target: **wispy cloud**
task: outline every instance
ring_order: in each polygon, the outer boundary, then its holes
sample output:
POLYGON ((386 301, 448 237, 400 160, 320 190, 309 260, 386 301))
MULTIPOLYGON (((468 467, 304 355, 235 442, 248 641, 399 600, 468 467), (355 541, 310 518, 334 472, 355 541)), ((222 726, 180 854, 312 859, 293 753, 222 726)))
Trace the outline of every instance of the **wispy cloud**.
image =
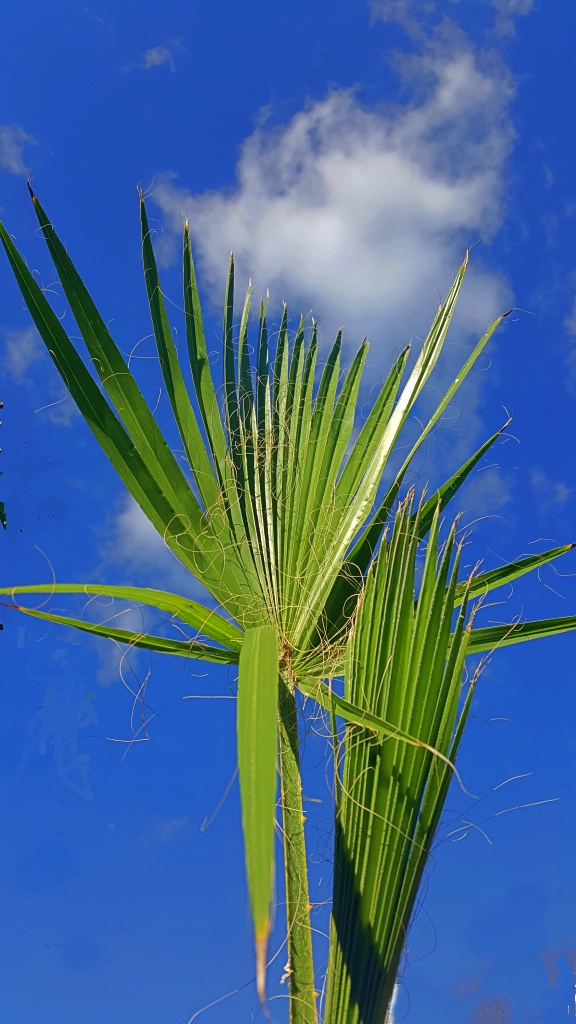
POLYGON ((146 575, 146 586, 158 586, 200 600, 207 599, 207 591, 178 560, 152 525, 139 506, 130 495, 124 495, 106 527, 106 533, 100 545, 100 551, 105 563, 120 567, 129 575, 136 573, 146 575))
POLYGON ((176 54, 186 53, 186 49, 181 38, 174 38, 167 41, 167 44, 154 46, 149 48, 137 59, 124 64, 121 69, 125 72, 142 71, 147 71, 167 65, 171 72, 176 72, 176 54))
MULTIPOLYGON (((415 98, 406 105, 371 108, 362 105, 352 90, 334 90, 320 102, 310 103, 287 124, 274 129, 262 124, 242 145, 235 189, 196 194, 178 185, 172 173, 159 176, 152 196, 165 215, 166 226, 179 233, 186 212, 207 283, 220 294, 229 250, 234 250, 242 277, 254 276, 257 292, 269 287, 276 300, 287 299, 299 314, 311 308, 331 332, 342 320, 351 333, 368 334, 387 355, 412 335, 424 332, 468 244, 492 236, 501 220, 505 162, 515 137, 507 109, 514 90, 507 70, 499 60, 483 60, 460 33, 457 47, 447 47, 443 40, 429 39, 421 55, 404 59, 398 67, 415 98)), ((461 308, 461 323, 475 333, 510 300, 502 279, 484 270, 477 255, 461 308)))
POLYGON ((45 347, 36 328, 32 326, 21 330, 6 331, 3 359, 5 371, 17 385, 26 386, 27 393, 32 401, 37 407, 35 411, 56 425, 69 426, 78 414, 77 407, 66 390, 63 394, 62 382, 50 366, 42 368, 41 379, 35 364, 49 363, 45 347))
POLYGON ((528 14, 533 10, 534 4, 534 0, 491 0, 492 5, 496 13, 496 20, 495 27, 497 32, 502 35, 513 35, 515 31, 515 27, 514 18, 520 16, 528 14))
MULTIPOLYGON (((146 654, 139 648, 126 646, 102 637, 92 637, 92 644, 99 658, 99 664, 96 677, 99 686, 106 687, 121 680, 134 695, 139 693, 143 682, 144 674, 142 667, 146 654)), ((105 623, 136 634, 146 633, 147 623, 147 610, 117 600, 111 601, 105 598, 97 598, 88 602, 83 613, 92 621, 98 624, 105 623)))
POLYGON ((466 515, 466 523, 472 518, 493 514, 498 512, 510 502, 512 495, 510 483, 498 467, 492 466, 475 473, 459 495, 458 499, 459 507, 466 515))
POLYGON ((43 344, 39 334, 35 327, 32 326, 23 330, 6 331, 5 354, 5 369, 17 383, 23 381, 30 367, 36 362, 44 358, 45 352, 43 344))
POLYGON ((107 562, 123 566, 129 572, 135 570, 158 573, 165 577, 170 577, 184 571, 168 547, 131 496, 124 495, 119 505, 101 548, 101 552, 107 562))
POLYGON ((30 169, 24 161, 24 146, 35 144, 35 139, 25 131, 22 126, 15 124, 0 124, 0 168, 16 175, 26 175, 30 173, 30 169))
POLYGON ((543 511, 564 506, 571 497, 572 493, 572 489, 564 481, 554 481, 540 469, 536 467, 531 470, 531 484, 534 492, 538 495, 540 510, 543 511))
POLYGON ((471 1024, 510 1024, 511 1020, 511 1007, 505 998, 499 996, 482 1000, 478 1005, 472 1019, 471 1024))
POLYGON ((148 49, 143 56, 143 66, 145 70, 160 66, 167 63, 171 70, 175 72, 175 64, 173 55, 170 49, 163 46, 159 46, 148 49))
POLYGON ((437 3, 427 0, 371 0, 370 7, 373 17, 386 22, 392 22, 401 26, 410 36, 425 39, 432 25, 437 24, 440 19, 437 3))
POLYGON ((186 816, 179 818, 160 818, 156 820, 152 826, 142 837, 140 841, 143 846, 150 846, 166 845, 173 842, 185 834, 189 827, 189 820, 186 816))
MULTIPOLYGON (((413 38, 423 38, 432 26, 441 26, 453 31, 455 27, 453 20, 446 15, 446 5, 433 0, 372 0, 371 9, 374 16, 382 20, 398 24, 413 38)), ((487 0, 495 13, 495 19, 493 28, 498 35, 513 35, 515 31, 515 18, 529 13, 534 8, 534 0, 487 0)), ((454 16, 461 0, 451 0, 454 16)))

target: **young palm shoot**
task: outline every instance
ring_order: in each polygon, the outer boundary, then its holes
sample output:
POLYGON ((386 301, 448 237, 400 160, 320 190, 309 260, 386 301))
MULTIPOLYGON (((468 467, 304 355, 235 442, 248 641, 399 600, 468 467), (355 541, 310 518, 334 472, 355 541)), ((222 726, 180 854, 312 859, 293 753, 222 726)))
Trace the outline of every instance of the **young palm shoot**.
POLYGON ((184 228, 183 261, 184 309, 191 388, 175 347, 163 297, 143 197, 140 206, 145 283, 163 382, 188 461, 189 473, 176 461, 108 328, 36 196, 30 192, 43 235, 88 354, 87 366, 1 223, 0 238, 30 314, 71 395, 124 484, 172 552, 209 591, 216 607, 204 607, 180 596, 146 588, 61 583, 5 586, 0 594, 104 595, 166 611, 195 634, 187 641, 139 633, 13 603, 24 613, 150 650, 217 663, 238 664, 238 756, 247 875, 255 936, 258 993, 263 1000, 273 884, 278 769, 286 892, 291 1024, 316 1024, 317 1015, 300 770, 297 704, 298 691, 346 723, 343 778, 336 820, 336 872, 326 1021, 372 1024, 383 1021, 419 881, 445 796, 467 708, 458 710, 464 655, 576 628, 576 617, 474 629, 465 624, 468 602, 567 552, 567 544, 458 583, 454 531, 439 556, 439 515, 502 431, 498 431, 415 512, 411 496, 398 505, 408 467, 503 319, 495 320, 458 372, 378 504, 382 478, 402 432, 439 359, 466 270, 467 256, 402 387, 409 351, 401 352, 354 441, 358 396, 368 347, 365 341, 343 376, 339 333, 316 385, 318 342, 315 324, 308 342, 302 320, 291 342, 285 308, 274 353, 270 350, 265 302, 260 305, 255 360, 248 342, 251 289, 244 298, 239 328, 236 323, 233 258, 226 283, 222 355, 222 391, 209 361, 187 223, 184 228), (417 545, 430 532, 422 586, 414 601, 414 568, 417 545), (335 692, 330 680, 344 673, 344 696, 335 692), (383 531, 395 514, 391 538, 383 531))

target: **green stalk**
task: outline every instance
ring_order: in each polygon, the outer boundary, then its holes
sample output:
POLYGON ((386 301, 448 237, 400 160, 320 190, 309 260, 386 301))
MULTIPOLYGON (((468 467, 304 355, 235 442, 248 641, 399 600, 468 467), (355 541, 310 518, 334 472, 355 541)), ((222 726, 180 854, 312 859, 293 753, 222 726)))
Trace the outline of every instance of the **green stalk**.
POLYGON ((288 960, 290 1003, 290 1024, 316 1024, 317 1020, 312 944, 305 836, 299 751, 297 712, 294 688, 284 677, 280 675, 279 717, 281 794, 286 888, 288 960))

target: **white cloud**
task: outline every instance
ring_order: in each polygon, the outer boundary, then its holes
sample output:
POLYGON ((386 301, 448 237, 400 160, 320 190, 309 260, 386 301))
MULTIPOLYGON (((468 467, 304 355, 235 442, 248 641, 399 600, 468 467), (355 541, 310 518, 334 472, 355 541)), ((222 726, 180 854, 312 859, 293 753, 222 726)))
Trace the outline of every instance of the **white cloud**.
POLYGON ((121 70, 126 73, 145 70, 146 71, 166 65, 167 65, 173 73, 176 69, 176 54, 186 54, 186 48, 181 37, 175 37, 166 41, 167 45, 160 45, 151 47, 146 50, 135 60, 128 61, 121 66, 121 70))
POLYGON ((436 3, 431 0, 371 0, 370 6, 373 17, 386 22, 393 22, 401 26, 412 38, 425 38, 427 27, 430 21, 437 22, 439 17, 436 3))
POLYGON ((26 144, 34 144, 36 140, 19 125, 15 124, 0 124, 0 167, 15 175, 26 175, 30 172, 24 161, 24 148, 26 144))
POLYGON ((159 46, 148 49, 144 54, 143 59, 143 66, 145 70, 160 66, 167 63, 171 70, 175 72, 175 66, 173 54, 169 48, 162 46, 159 46))
POLYGON ((157 819, 147 833, 143 835, 140 841, 142 845, 147 846, 165 845, 174 841, 186 833, 189 828, 189 819, 186 817, 177 818, 157 819))
POLYGON ((550 478, 541 470, 536 466, 531 473, 531 485, 540 498, 540 510, 544 511, 555 506, 560 507, 564 506, 570 498, 572 494, 572 489, 562 481, 554 481, 550 478))
MULTIPOLYGON (((106 687, 121 680, 134 694, 138 694, 141 688, 144 674, 141 669, 145 654, 141 649, 124 645, 103 637, 92 637, 92 643, 100 661, 96 677, 99 686, 106 687)), ((89 603, 87 613, 89 620, 99 624, 105 624, 134 633, 146 632, 146 614, 144 610, 116 600, 112 602, 105 598, 97 598, 89 603)))
POLYGON ((508 504, 511 499, 511 485, 498 467, 486 467, 473 475, 458 496, 458 508, 466 513, 466 523, 472 518, 484 516, 495 513, 508 504))
MULTIPOLYGON (((180 233, 183 213, 188 214, 205 281, 217 295, 222 291, 228 252, 235 250, 241 280, 253 275, 256 295, 270 287, 274 301, 288 299, 294 315, 311 309, 330 333, 343 321, 349 336, 366 334, 388 358, 400 344, 425 331, 469 243, 493 236, 502 215, 503 171, 514 135, 506 110, 513 92, 508 74, 497 60, 487 64, 458 36, 459 48, 449 50, 432 42, 421 57, 406 59, 401 71, 420 90, 419 98, 405 106, 363 107, 352 90, 332 91, 325 99, 308 105, 287 124, 273 130, 261 125, 242 145, 235 189, 194 195, 167 173, 158 178, 152 197, 164 212, 167 227, 180 233)), ((477 332, 510 301, 501 278, 484 270, 476 254, 459 315, 464 330, 477 332)))
POLYGON ((491 3, 496 13, 496 31, 502 35, 513 35, 515 31, 514 21, 514 17, 528 14, 533 10, 534 4, 534 0, 491 0, 491 3))
MULTIPOLYGON (((380 20, 397 23, 414 39, 422 39, 431 26, 439 26, 454 32, 454 22, 445 14, 446 6, 432 0, 372 0, 371 5, 372 15, 380 20)), ((514 18, 530 13, 534 6, 534 0, 475 0, 475 6, 493 9, 495 16, 494 29, 498 35, 513 35, 515 31, 514 18)), ((449 0, 453 8, 451 13, 457 15, 456 7, 462 0, 449 0)))
POLYGON ((5 358, 5 370, 17 381, 21 381, 32 364, 44 358, 45 354, 44 346, 36 328, 32 326, 22 330, 6 331, 5 358))
POLYGON ((128 574, 135 573, 146 575, 146 586, 155 586, 202 601, 207 600, 213 603, 206 590, 176 558, 139 506, 129 494, 125 493, 116 512, 108 525, 108 534, 100 545, 101 554, 106 563, 122 567, 128 574))
MULTIPOLYGON (((52 423, 58 426, 68 427, 72 425, 80 414, 77 406, 67 391, 65 394, 44 405, 36 409, 35 412, 44 416, 52 423)), ((61 392, 61 388, 57 388, 58 392, 61 392)), ((56 389, 49 388, 54 392, 56 389)))
POLYGON ((167 575, 180 568, 175 557, 145 515, 139 506, 130 495, 125 494, 121 502, 120 511, 116 514, 113 524, 111 536, 106 539, 102 547, 102 552, 107 561, 121 564, 128 568, 149 569, 167 575))
POLYGON ((530 12, 534 6, 534 0, 491 0, 492 6, 500 13, 507 16, 516 15, 524 15, 530 12))
POLYGON ((34 411, 56 425, 69 426, 78 414, 78 409, 67 391, 62 395, 62 379, 50 369, 42 372, 42 381, 40 387, 33 372, 29 373, 34 364, 48 360, 47 352, 38 332, 33 325, 23 330, 7 331, 5 336, 4 361, 5 370, 17 384, 26 386, 29 397, 38 407, 34 411))

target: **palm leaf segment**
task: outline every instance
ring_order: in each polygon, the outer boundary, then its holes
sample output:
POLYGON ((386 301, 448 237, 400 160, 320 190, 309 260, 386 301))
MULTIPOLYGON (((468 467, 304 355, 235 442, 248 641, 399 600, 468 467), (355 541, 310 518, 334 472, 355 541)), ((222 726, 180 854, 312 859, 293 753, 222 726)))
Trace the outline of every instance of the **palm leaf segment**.
POLYGON ((466 621, 472 578, 461 589, 457 582, 461 548, 455 546, 455 523, 443 550, 439 552, 439 510, 433 518, 417 601, 413 601, 422 510, 412 519, 412 494, 397 511, 390 543, 384 544, 368 576, 348 650, 345 675, 347 699, 420 739, 420 747, 400 742, 394 736, 381 738, 359 726, 347 726, 342 792, 337 816, 334 895, 326 1019, 336 1024, 375 1024, 384 1020, 389 1005, 414 899, 445 799, 460 738, 470 703, 472 685, 460 713, 461 679, 471 634, 471 621, 466 621))
MULTIPOLYGON (((267 676, 274 661, 280 682, 280 752, 284 804, 289 789, 300 807, 296 764, 288 764, 296 746, 293 694, 296 687, 356 728, 368 725, 382 739, 392 736, 409 751, 421 746, 421 722, 390 715, 386 701, 369 708, 354 681, 356 641, 346 646, 365 578, 367 582, 362 608, 369 604, 373 559, 415 453, 437 423, 503 317, 491 323, 416 440, 377 508, 381 478, 401 432, 439 359, 466 269, 466 257, 402 389, 409 349, 400 353, 368 416, 352 442, 358 394, 368 347, 365 341, 342 377, 340 332, 315 384, 318 350, 316 324, 307 343, 302 319, 291 342, 285 307, 272 360, 264 302, 260 307, 255 361, 251 360, 248 335, 251 289, 247 289, 238 330, 234 318, 234 262, 231 258, 226 290, 223 332, 223 381, 217 384, 205 338, 187 223, 184 230, 183 265, 185 322, 193 400, 173 340, 162 294, 143 197, 140 204, 144 274, 161 371, 190 470, 188 476, 170 450, 123 357, 37 198, 30 192, 42 231, 99 383, 89 371, 1 223, 0 238, 34 322, 77 405, 126 486, 173 553, 208 588, 224 615, 174 595, 147 589, 60 584, 3 588, 0 593, 104 594, 166 610, 196 633, 190 642, 140 634, 39 609, 21 611, 149 649, 222 663, 240 663, 239 718, 244 724, 239 743, 268 750, 267 767, 258 762, 258 771, 274 777, 276 740, 270 742, 272 715, 254 714, 266 686, 278 687, 267 676), (343 698, 321 681, 343 672, 345 658, 348 684, 343 698), (241 659, 244 642, 259 657, 241 659)), ((259 828, 273 828, 270 794, 261 804, 249 776, 255 765, 246 750, 240 752, 248 874, 261 961, 268 927, 262 908, 271 893, 270 875, 263 869, 256 850, 259 828)), ((439 514, 501 432, 495 433, 410 519, 410 536, 421 538, 437 526, 439 514)), ((567 551, 570 544, 478 576, 468 588, 440 575, 454 605, 505 583, 567 551)), ((575 617, 467 632, 468 652, 576 627, 575 617)), ((314 1021, 311 951, 289 909, 291 956, 306 962, 307 978, 296 1003, 304 1008, 298 1020, 314 1021)), ((445 731, 428 742, 445 770, 445 731)), ((395 956, 395 939, 386 939, 389 958, 395 956)), ((296 899, 301 907, 306 868, 296 899)), ((388 545, 385 541, 379 565, 386 564, 388 545)), ((291 849, 300 842, 294 830, 291 849)))

